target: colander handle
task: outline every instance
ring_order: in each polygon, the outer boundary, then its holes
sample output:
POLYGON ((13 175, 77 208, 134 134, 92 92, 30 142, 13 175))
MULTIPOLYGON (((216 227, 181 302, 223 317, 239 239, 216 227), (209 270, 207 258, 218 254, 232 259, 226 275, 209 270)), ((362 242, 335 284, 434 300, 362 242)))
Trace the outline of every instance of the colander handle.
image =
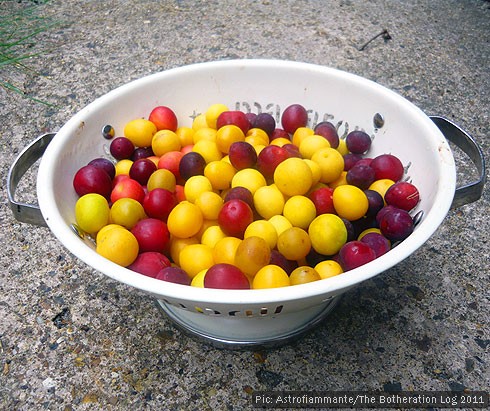
POLYGON ((475 181, 456 188, 451 208, 456 208, 477 201, 481 197, 486 179, 486 171, 484 155, 480 147, 470 135, 448 119, 438 116, 430 116, 431 120, 435 123, 447 140, 453 143, 469 156, 479 172, 479 178, 475 181))
POLYGON ((44 153, 47 147, 55 135, 55 133, 47 133, 40 136, 26 147, 17 157, 10 168, 7 179, 7 189, 9 205, 15 217, 18 221, 34 225, 45 226, 47 225, 42 215, 40 208, 36 205, 19 202, 15 200, 15 195, 18 183, 27 171, 44 153))

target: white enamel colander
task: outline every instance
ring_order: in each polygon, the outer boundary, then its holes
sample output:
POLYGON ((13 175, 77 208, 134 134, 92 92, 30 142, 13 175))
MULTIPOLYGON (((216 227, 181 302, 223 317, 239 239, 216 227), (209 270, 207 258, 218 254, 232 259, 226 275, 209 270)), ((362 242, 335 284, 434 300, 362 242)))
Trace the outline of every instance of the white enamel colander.
POLYGON ((88 265, 114 279, 143 291, 154 297, 173 322, 186 332, 219 346, 236 347, 279 345, 296 338, 322 320, 333 307, 341 294, 360 283, 381 273, 405 259, 425 243, 442 222, 451 206, 458 206, 479 199, 485 179, 485 165, 481 150, 468 135, 442 117, 430 117, 398 94, 369 80, 338 70, 304 63, 270 60, 231 60, 197 64, 168 70, 131 82, 97 99, 72 117, 58 132, 41 136, 22 152, 11 168, 8 179, 9 202, 16 218, 27 223, 46 224, 59 241, 73 254, 88 265), (111 124, 120 136, 126 122, 139 117, 147 117, 152 108, 158 105, 167 105, 176 112, 180 125, 191 125, 193 118, 214 103, 224 103, 231 109, 272 114, 279 121, 282 109, 293 103, 301 104, 308 109, 310 126, 326 119, 339 126, 339 135, 355 128, 363 129, 375 138, 368 156, 390 152, 400 158, 407 170, 407 177, 419 188, 421 200, 414 212, 424 211, 412 235, 383 256, 363 266, 332 278, 298 286, 264 290, 222 290, 197 288, 160 281, 134 272, 115 264, 96 253, 92 243, 76 234, 71 226, 75 221, 74 208, 77 197, 72 185, 72 178, 77 170, 94 158, 107 155, 109 143, 101 135, 102 126, 111 124), (447 139, 455 142, 470 155, 480 173, 480 180, 456 189, 456 167, 447 139), (24 173, 37 158, 42 156, 36 181, 39 207, 17 202, 14 197, 16 185, 24 173))

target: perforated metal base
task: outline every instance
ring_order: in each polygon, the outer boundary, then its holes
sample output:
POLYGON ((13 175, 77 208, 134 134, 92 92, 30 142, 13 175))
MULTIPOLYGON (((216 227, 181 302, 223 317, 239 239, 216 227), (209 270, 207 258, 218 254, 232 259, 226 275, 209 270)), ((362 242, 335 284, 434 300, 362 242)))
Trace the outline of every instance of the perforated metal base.
POLYGON ((235 350, 265 348, 274 348, 288 344, 298 339, 320 323, 331 312, 342 296, 338 296, 324 304, 293 313, 286 313, 273 316, 243 318, 205 315, 177 308, 157 299, 157 306, 160 307, 177 328, 194 339, 216 347, 235 350))

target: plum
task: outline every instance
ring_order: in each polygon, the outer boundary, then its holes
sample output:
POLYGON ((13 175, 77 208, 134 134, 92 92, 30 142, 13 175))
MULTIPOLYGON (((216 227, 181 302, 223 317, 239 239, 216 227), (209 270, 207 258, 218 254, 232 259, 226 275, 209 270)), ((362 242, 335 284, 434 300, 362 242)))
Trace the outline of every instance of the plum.
POLYGON ((185 285, 190 285, 191 280, 187 273, 182 268, 174 266, 169 266, 162 269, 156 274, 155 278, 159 280, 180 284, 185 285))
POLYGON ((229 159, 231 163, 237 170, 241 170, 247 168, 252 168, 256 165, 257 161, 257 153, 254 147, 250 143, 243 141, 236 141, 230 145, 229 152, 229 159))
POLYGON ((167 267, 170 267, 171 263, 169 259, 163 254, 159 252, 154 252, 150 251, 140 253, 132 264, 127 267, 131 270, 147 276, 155 278, 158 273, 163 269, 167 267))
POLYGON ((357 240, 347 242, 343 245, 339 252, 339 262, 345 272, 354 269, 374 260, 376 257, 375 251, 367 244, 357 240))
POLYGON ((220 263, 214 265, 208 269, 204 278, 204 287, 207 288, 230 289, 250 289, 250 283, 246 275, 237 267, 231 264, 224 263, 220 263))
POLYGON ((73 180, 73 186, 76 192, 80 197, 86 194, 93 193, 99 194, 106 198, 109 198, 112 190, 112 180, 108 173, 105 170, 98 166, 92 165, 87 165, 80 168, 76 173, 73 180))

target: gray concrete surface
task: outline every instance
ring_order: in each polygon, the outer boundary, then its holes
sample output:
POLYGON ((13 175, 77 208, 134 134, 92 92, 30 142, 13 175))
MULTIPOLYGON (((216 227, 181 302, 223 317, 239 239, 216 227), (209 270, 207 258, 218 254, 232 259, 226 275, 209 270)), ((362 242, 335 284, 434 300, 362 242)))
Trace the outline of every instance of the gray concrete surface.
MULTIPOLYGON (((56 131, 74 114, 97 97, 118 86, 151 73, 191 63, 232 58, 274 58, 309 62, 351 71, 393 89, 430 114, 447 115, 474 136, 489 159, 490 2, 479 0, 358 1, 346 0, 310 1, 230 1, 54 0, 37 6, 37 13, 61 24, 39 35, 29 51, 40 54, 24 62, 29 69, 17 70, 12 66, 0 67, 0 76, 20 86, 29 96, 52 103, 50 107, 0 88, 1 187, 0 228, 0 410, 162 410, 166 409, 225 410, 250 409, 253 390, 482 390, 490 387, 489 266, 490 195, 487 187, 481 200, 449 212, 440 228, 425 245, 399 265, 345 294, 337 308, 324 322, 298 342, 278 349, 237 352, 217 349, 192 340, 174 328, 148 296, 102 276, 71 256, 47 229, 17 222, 7 205, 6 178, 9 166, 21 149, 43 131, 56 131), (376 39, 360 52, 359 47, 386 28, 392 40, 376 39)), ((467 158, 455 151, 461 184, 475 176, 467 158)), ((31 1, 1 2, 1 14, 32 5, 31 1)), ((36 200, 30 176, 22 187, 22 200, 36 200)))

